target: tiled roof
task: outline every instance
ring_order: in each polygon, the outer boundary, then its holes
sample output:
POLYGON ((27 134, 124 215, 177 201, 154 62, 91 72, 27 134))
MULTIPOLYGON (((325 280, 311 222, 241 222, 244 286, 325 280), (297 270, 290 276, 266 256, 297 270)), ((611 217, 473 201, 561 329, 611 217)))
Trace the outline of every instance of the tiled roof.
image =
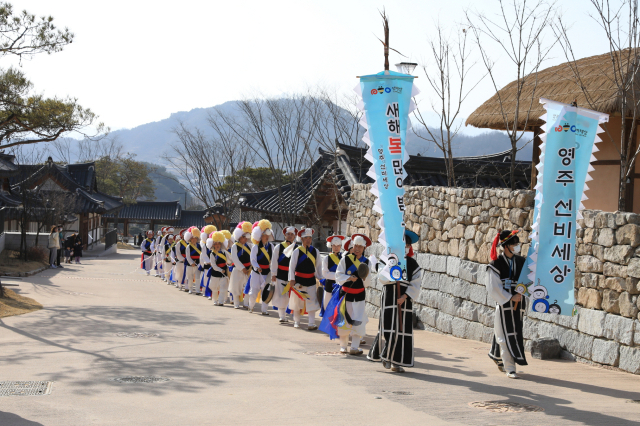
MULTIPOLYGON (((118 212, 118 219, 143 220, 165 221, 168 223, 173 223, 173 221, 180 220, 182 208, 178 201, 161 202, 149 201, 139 201, 133 204, 127 204, 118 212)), ((115 217, 115 214, 105 214, 104 217, 110 218, 115 217)))
POLYGON ((33 186, 32 182, 37 182, 49 177, 56 181, 61 187, 70 192, 75 193, 78 197, 73 213, 94 213, 103 214, 116 211, 124 206, 120 198, 112 196, 99 192, 95 183, 94 163, 89 163, 74 165, 62 166, 53 163, 42 165, 19 165, 19 175, 10 178, 12 193, 18 195, 21 185, 33 186), (84 182, 78 183, 73 176, 76 176, 84 182), (70 172, 69 167, 74 171, 75 175, 70 172), (85 184, 90 181, 89 185, 85 184))
MULTIPOLYGON (((335 166, 335 182, 345 201, 349 201, 352 186, 356 183, 373 183, 372 179, 366 174, 372 164, 365 157, 366 149, 339 144, 338 154, 334 162, 334 153, 319 149, 320 156, 312 166, 302 175, 301 180, 294 186, 290 184, 282 186, 281 191, 274 189, 253 193, 242 193, 239 206, 245 209, 268 213, 282 213, 281 203, 295 215, 299 215, 325 178, 330 178, 328 174, 335 166)), ((510 151, 482 156, 453 158, 456 186, 470 188, 480 187, 503 188, 509 187, 510 151)), ((408 175, 403 184, 414 186, 447 186, 447 177, 444 159, 435 157, 411 156, 405 166, 408 175)), ((525 189, 529 187, 531 162, 516 161, 516 189, 525 189)))
POLYGON ((321 155, 313 164, 310 168, 305 171, 295 183, 282 186, 279 191, 278 188, 254 193, 244 193, 240 194, 239 206, 245 208, 270 213, 274 212, 279 213, 283 211, 279 206, 283 203, 289 213, 296 215, 301 213, 318 186, 321 184, 329 170, 332 159, 332 155, 321 150, 321 155))
POLYGON ((195 226, 202 229, 206 224, 204 219, 204 215, 208 212, 205 210, 182 210, 180 219, 178 221, 174 226, 176 228, 187 228, 191 226, 195 226))
POLYGON ((15 156, 8 154, 0 153, 0 177, 8 177, 18 175, 19 171, 18 165, 14 164, 15 156))

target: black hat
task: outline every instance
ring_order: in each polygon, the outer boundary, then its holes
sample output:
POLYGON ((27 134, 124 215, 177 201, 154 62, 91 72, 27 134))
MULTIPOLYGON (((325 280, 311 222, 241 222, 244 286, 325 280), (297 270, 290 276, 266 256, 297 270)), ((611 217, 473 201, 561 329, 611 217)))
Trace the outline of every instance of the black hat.
POLYGON ((510 230, 505 230, 500 232, 500 241, 499 245, 501 246, 508 245, 513 245, 519 243, 519 238, 516 234, 520 231, 519 230, 515 230, 509 231, 510 230))

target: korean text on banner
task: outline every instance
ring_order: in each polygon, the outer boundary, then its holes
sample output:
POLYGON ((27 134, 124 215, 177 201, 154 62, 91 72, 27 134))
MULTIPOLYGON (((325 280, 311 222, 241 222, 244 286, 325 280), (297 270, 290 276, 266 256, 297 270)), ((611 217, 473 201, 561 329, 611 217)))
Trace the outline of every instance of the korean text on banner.
POLYGON ((369 146, 366 157, 373 165, 367 174, 375 181, 371 190, 377 198, 374 204, 374 210, 380 213, 382 217, 378 223, 381 231, 378 240, 385 248, 380 259, 387 264, 381 272, 389 278, 389 268, 398 265, 402 271, 402 276, 406 278, 406 268, 404 234, 404 194, 403 181, 407 175, 403 167, 408 157, 405 147, 406 132, 410 122, 408 116, 415 107, 411 99, 418 92, 414 89, 413 76, 390 71, 380 73, 361 77, 355 92, 363 99, 359 106, 364 113, 360 122, 367 130, 363 138, 364 142, 369 146))
POLYGON ((528 294, 532 299, 532 310, 539 312, 572 315, 575 302, 574 293, 577 218, 581 218, 580 210, 584 209, 582 202, 587 199, 585 192, 588 188, 587 182, 591 180, 589 173, 593 169, 590 163, 596 158, 591 154, 597 150, 594 143, 599 141, 597 133, 603 130, 597 125, 608 120, 608 115, 552 101, 541 99, 547 112, 542 118, 547 122, 541 150, 540 163, 537 167, 539 181, 536 188, 532 242, 527 262, 531 271, 529 279, 533 281, 528 290, 528 294))

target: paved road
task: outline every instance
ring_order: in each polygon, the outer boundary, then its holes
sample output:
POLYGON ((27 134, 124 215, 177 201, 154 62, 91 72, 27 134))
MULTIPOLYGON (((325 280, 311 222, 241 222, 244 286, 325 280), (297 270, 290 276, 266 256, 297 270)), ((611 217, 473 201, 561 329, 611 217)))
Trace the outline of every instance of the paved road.
MULTIPOLYGON (((323 334, 280 325, 274 312, 269 318, 226 307, 214 307, 210 301, 180 292, 157 279, 139 274, 137 252, 122 252, 117 255, 85 260, 83 265, 73 265, 61 270, 49 270, 23 281, 20 292, 41 302, 46 308, 31 314, 0 320, 0 380, 53 380, 51 395, 27 397, 0 397, 0 426, 21 425, 216 425, 345 424, 396 425, 405 423, 435 425, 640 425, 640 403, 627 402, 640 399, 640 377, 565 361, 531 361, 518 381, 506 379, 486 356, 488 345, 422 331, 416 333, 416 367, 404 375, 395 375, 361 357, 337 355, 338 346, 323 334), (469 406, 477 401, 508 401, 543 407, 544 412, 498 413, 469 406), (119 383, 111 379, 124 376, 157 376, 171 378, 169 382, 148 384, 119 383), (143 338, 119 337, 118 333, 156 333, 160 336, 143 338)), ((377 323, 371 320, 367 339, 370 343, 377 323)))

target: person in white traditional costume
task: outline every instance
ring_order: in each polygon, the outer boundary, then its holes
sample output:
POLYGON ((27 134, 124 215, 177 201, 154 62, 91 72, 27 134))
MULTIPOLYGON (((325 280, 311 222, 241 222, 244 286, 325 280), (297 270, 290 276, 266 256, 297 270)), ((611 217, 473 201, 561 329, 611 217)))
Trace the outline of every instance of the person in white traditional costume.
POLYGON ((491 261, 487 268, 487 280, 486 285, 490 299, 497 301, 494 322, 494 335, 489 356, 496 364, 500 371, 506 373, 508 378, 518 379, 516 372, 516 365, 527 365, 523 337, 523 323, 526 312, 526 299, 516 291, 516 287, 520 280, 520 276, 525 265, 526 258, 520 255, 520 242, 517 234, 520 230, 504 231, 499 230, 493 242, 490 254, 491 261), (502 247, 502 253, 498 255, 498 247, 502 247))
POLYGON ((191 227, 185 232, 183 241, 180 248, 180 253, 185 260, 181 283, 186 293, 195 294, 196 290, 196 273, 200 260, 201 250, 199 240, 201 232, 197 227, 191 227))
POLYGON ((379 330, 367 357, 371 361, 382 362, 384 367, 394 372, 403 373, 405 367, 413 367, 414 363, 413 328, 413 311, 412 306, 413 300, 417 299, 420 293, 422 278, 422 270, 415 259, 412 245, 418 242, 419 238, 417 234, 409 230, 405 230, 406 277, 399 281, 395 281, 385 277, 383 273, 378 273, 378 282, 383 285, 380 306, 379 330), (397 310, 401 307, 401 317, 397 310))
POLYGON ((199 291, 203 297, 206 297, 205 287, 209 276, 209 271, 211 264, 208 254, 210 250, 206 243, 210 235, 218 229, 213 225, 207 225, 201 228, 200 240, 201 254, 196 280, 198 284, 199 291))
POLYGON ((290 247, 284 251, 292 250, 289 271, 289 282, 286 289, 290 292, 290 297, 289 306, 293 313, 294 321, 294 328, 299 328, 301 316, 306 311, 308 315, 308 330, 317 330, 317 326, 315 323, 316 312, 320 309, 316 288, 317 284, 316 280, 322 278, 320 263, 318 259, 319 253, 317 249, 312 246, 312 239, 315 232, 312 228, 306 228, 299 231, 298 235, 301 239, 302 244, 294 249, 290 247))
POLYGON ((155 259, 154 254, 155 250, 155 246, 154 235, 152 230, 148 230, 146 233, 147 238, 140 244, 140 248, 142 253, 141 258, 141 269, 145 270, 146 275, 150 275, 151 267, 152 269, 155 259))
POLYGON ((163 240, 165 227, 163 227, 157 231, 157 234, 155 238, 154 265, 154 276, 161 277, 163 276, 162 268, 164 263, 164 257, 163 253, 164 245, 163 240))
POLYGON ((228 290, 228 264, 230 261, 230 254, 226 249, 226 243, 227 241, 223 232, 212 232, 206 243, 207 247, 211 249, 209 256, 211 263, 211 267, 209 271, 208 286, 207 296, 210 300, 214 300, 214 306, 223 306, 228 290))
POLYGON ((271 280, 275 285, 274 294, 272 300, 272 305, 278 309, 279 323, 287 323, 286 313, 289 302, 289 290, 285 291, 289 278, 290 255, 288 256, 284 253, 287 248, 291 246, 295 249, 295 241, 298 230, 293 226, 283 228, 285 241, 275 246, 271 262, 271 280))
POLYGON ((330 250, 330 254, 322 257, 322 274, 323 278, 320 283, 323 285, 324 291, 323 303, 325 308, 332 296, 333 286, 336 282, 335 274, 343 254, 341 253, 343 241, 346 237, 339 235, 335 235, 327 237, 327 246, 330 250))
MULTIPOLYGON (((265 287, 267 283, 271 282, 271 274, 270 265, 273 254, 273 246, 270 242, 274 240, 270 221, 263 219, 256 223, 253 228, 251 237, 253 245, 251 249, 250 258, 252 269, 250 281, 249 304, 249 313, 253 312, 254 307, 261 292, 265 287)), ((268 304, 261 301, 262 315, 269 315, 268 310, 268 304)))
POLYGON ((173 233, 173 229, 169 228, 167 235, 163 238, 164 246, 163 253, 164 257, 163 262, 163 278, 162 276, 163 281, 169 282, 172 269, 173 265, 172 253, 174 238, 173 233))
MULTIPOLYGON (((224 298, 219 300, 221 300, 220 307, 225 303, 231 303, 231 300, 229 296, 229 285, 232 269, 233 262, 231 256, 230 249, 233 243, 233 236, 229 230, 223 230, 221 231, 225 238, 224 246, 223 248, 228 255, 226 255, 228 260, 227 262, 228 268, 226 287, 224 289, 224 298)), ((220 294, 222 295, 223 291, 221 290, 220 294)))
POLYGON ((230 280, 229 289, 232 295, 235 309, 239 309, 241 306, 243 292, 251 270, 251 264, 250 257, 251 249, 248 245, 247 242, 251 235, 252 224, 249 222, 243 222, 234 230, 233 235, 235 242, 231 248, 231 258, 234 265, 230 280))
POLYGON ((371 275, 367 273, 365 277, 361 277, 361 264, 367 265, 371 270, 374 264, 370 264, 370 260, 364 256, 365 249, 371 245, 371 240, 363 234, 353 234, 350 240, 350 244, 353 248, 353 254, 346 255, 340 261, 335 274, 336 282, 341 285, 341 292, 344 296, 347 319, 344 325, 337 330, 340 340, 341 352, 360 356, 363 352, 359 347, 362 337, 366 335, 366 326, 368 319, 365 309, 366 305, 365 299, 366 295, 365 289, 371 285, 371 275), (350 334, 352 338, 351 348, 348 348, 348 341, 350 334))
POLYGON ((175 237, 173 252, 174 265, 173 270, 173 283, 175 284, 176 288, 181 289, 182 278, 184 273, 184 258, 181 253, 182 249, 184 236, 186 229, 182 229, 175 237))

